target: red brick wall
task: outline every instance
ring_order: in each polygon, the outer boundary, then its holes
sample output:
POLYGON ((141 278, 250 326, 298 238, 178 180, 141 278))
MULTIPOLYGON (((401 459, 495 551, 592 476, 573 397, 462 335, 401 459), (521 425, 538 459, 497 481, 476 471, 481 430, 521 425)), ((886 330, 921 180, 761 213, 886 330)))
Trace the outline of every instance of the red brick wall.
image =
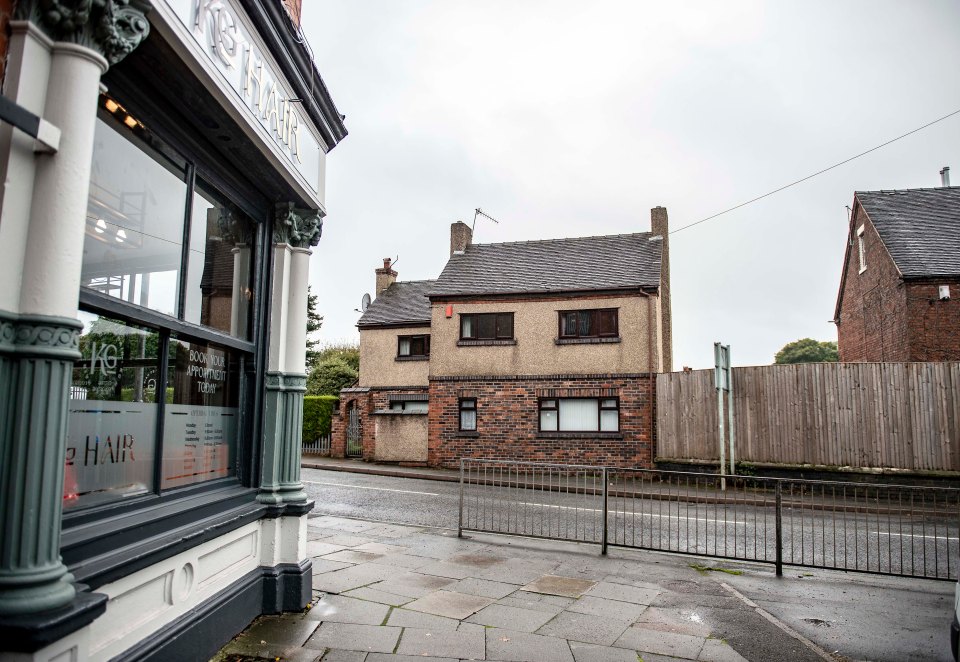
POLYGON ((871 222, 860 206, 856 205, 855 214, 848 237, 854 241, 848 252, 843 290, 841 294, 840 319, 838 326, 838 345, 841 362, 909 361, 907 322, 906 291, 895 265, 871 222), (864 238, 867 269, 860 274, 856 230, 861 225, 865 225, 864 238))
POLYGON ((427 387, 399 387, 395 388, 377 388, 364 392, 341 391, 339 409, 331 419, 331 458, 345 458, 346 448, 347 429, 351 403, 355 402, 360 411, 361 442, 363 459, 373 461, 376 456, 376 426, 373 417, 375 411, 388 409, 392 395, 423 393, 427 392, 427 387))
POLYGON ((910 348, 908 361, 960 361, 960 279, 939 281, 921 282, 909 281, 906 286, 907 316, 909 320, 908 339, 910 348), (946 301, 939 301, 939 285, 949 285, 951 298, 946 301))
POLYGON ((601 375, 597 376, 550 376, 435 378, 430 381, 429 430, 429 462, 431 466, 457 467, 461 457, 487 458, 599 465, 653 467, 654 435, 655 381, 648 375, 601 375), (586 433, 539 434, 538 397, 598 396, 605 389, 613 390, 620 399, 620 434, 612 436, 586 433), (477 397, 477 432, 474 436, 459 432, 459 401, 461 397, 477 397))

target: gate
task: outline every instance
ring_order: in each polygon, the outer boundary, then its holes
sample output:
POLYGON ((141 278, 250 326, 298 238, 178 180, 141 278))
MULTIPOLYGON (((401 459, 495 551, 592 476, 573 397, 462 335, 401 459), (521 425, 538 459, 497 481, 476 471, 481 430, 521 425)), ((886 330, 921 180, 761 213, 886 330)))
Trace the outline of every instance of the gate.
POLYGON ((356 401, 352 401, 348 410, 348 422, 346 438, 346 446, 345 453, 347 458, 358 458, 362 457, 362 444, 361 425, 359 411, 356 401))
POLYGON ((612 546, 769 563, 781 574, 784 565, 936 579, 956 580, 960 571, 960 489, 948 488, 784 479, 543 463, 462 459, 460 479, 460 530, 597 543, 604 554, 612 546))

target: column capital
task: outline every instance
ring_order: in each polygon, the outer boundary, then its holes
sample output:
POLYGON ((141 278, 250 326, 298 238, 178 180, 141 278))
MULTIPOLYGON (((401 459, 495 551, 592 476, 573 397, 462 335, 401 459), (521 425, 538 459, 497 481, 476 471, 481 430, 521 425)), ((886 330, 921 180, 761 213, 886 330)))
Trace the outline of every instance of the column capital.
POLYGON ((322 232, 323 222, 319 210, 297 208, 293 202, 277 203, 275 210, 273 237, 274 244, 287 244, 296 248, 305 248, 318 245, 322 232))
POLYGON ((54 42, 67 42, 86 47, 102 54, 110 65, 116 64, 135 49, 149 34, 150 26, 145 16, 152 7, 149 0, 21 0, 16 4, 15 17, 19 20, 26 20, 38 25, 54 42))

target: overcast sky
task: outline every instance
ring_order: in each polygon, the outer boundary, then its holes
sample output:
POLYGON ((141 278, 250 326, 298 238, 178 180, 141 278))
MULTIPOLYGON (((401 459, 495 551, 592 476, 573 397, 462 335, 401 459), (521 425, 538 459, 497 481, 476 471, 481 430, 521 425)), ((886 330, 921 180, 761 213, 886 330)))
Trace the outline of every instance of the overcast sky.
MULTIPOLYGON (((484 243, 649 231, 651 207, 666 206, 672 231, 782 186, 960 109, 960 4, 954 0, 757 2, 684 2, 528 0, 304 0, 303 25, 320 71, 351 133, 327 160, 327 219, 311 264, 311 281, 325 319, 322 341, 355 340, 360 297, 374 288, 374 270, 385 257, 396 258, 400 281, 436 278, 448 258, 450 222, 471 221, 478 206, 501 222, 478 220, 474 241, 484 243)), ((856 190, 938 187, 941 166, 954 166, 954 184, 960 184, 960 114, 798 186, 671 236, 675 369, 713 365, 712 342, 730 343, 735 365, 767 364, 785 343, 803 337, 837 340, 832 319, 846 238, 847 211, 856 190)))

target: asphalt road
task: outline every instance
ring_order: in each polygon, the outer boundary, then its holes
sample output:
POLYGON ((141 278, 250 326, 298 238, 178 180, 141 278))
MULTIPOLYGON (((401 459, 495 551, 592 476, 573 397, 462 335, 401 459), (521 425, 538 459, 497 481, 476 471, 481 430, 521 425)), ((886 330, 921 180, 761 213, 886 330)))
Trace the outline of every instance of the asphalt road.
MULTIPOLYGON (((842 512, 784 507, 782 517, 783 562, 790 564, 920 576, 957 577, 960 563, 960 545, 955 517, 928 513, 867 515, 850 510, 842 512)), ((743 503, 716 504, 619 496, 610 498, 609 544, 748 560, 774 561, 776 557, 776 521, 773 509, 743 503)), ((306 490, 316 504, 315 511, 326 514, 457 529, 461 489, 457 483, 303 469, 302 477, 306 490)), ((464 491, 464 528, 600 543, 602 500, 596 494, 574 494, 549 490, 467 485, 464 491)))

